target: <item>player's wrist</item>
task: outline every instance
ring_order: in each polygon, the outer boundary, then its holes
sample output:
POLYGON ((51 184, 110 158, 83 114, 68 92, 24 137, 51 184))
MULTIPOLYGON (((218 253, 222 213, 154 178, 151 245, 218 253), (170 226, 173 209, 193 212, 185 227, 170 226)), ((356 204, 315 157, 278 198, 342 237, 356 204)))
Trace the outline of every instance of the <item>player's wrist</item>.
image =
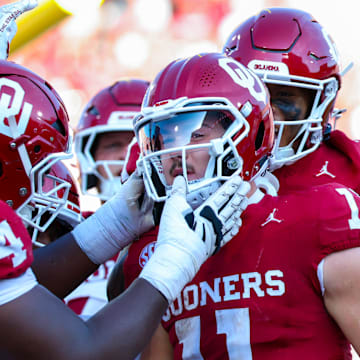
POLYGON ((114 256, 122 249, 133 240, 133 235, 128 231, 122 227, 120 221, 106 203, 91 216, 77 226, 75 228, 72 233, 77 243, 84 253, 88 256, 90 260, 96 264, 101 264, 114 256))
MULTIPOLYGON (((169 304, 173 302, 185 285, 193 279, 200 267, 207 257, 205 247, 200 239, 193 239, 199 246, 190 250, 185 247, 178 247, 171 243, 164 243, 157 247, 154 253, 140 274, 140 277, 143 278, 149 282, 163 294, 168 300, 169 304)), ((194 232, 195 238, 197 236, 194 232)))

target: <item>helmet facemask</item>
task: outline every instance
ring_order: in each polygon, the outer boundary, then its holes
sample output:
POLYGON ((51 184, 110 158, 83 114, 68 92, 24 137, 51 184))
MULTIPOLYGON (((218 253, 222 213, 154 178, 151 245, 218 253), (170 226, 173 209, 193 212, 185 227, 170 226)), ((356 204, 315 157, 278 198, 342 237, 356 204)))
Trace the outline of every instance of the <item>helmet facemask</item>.
POLYGON ((158 106, 143 109, 143 113, 135 119, 135 130, 141 150, 140 158, 137 164, 139 171, 143 173, 146 190, 150 197, 159 202, 166 200, 170 192, 173 179, 178 175, 183 175, 187 185, 187 200, 194 209, 202 204, 220 185, 224 181, 232 175, 241 173, 243 161, 235 146, 246 137, 249 131, 249 124, 242 115, 229 100, 222 98, 197 98, 189 99, 185 98, 167 101, 158 106))
POLYGON ((272 104, 279 107, 285 118, 280 120, 275 117, 274 122, 276 133, 275 145, 273 151, 273 155, 270 161, 270 170, 275 170, 285 165, 290 165, 300 159, 316 150, 319 146, 323 139, 323 132, 328 119, 328 110, 334 103, 338 89, 338 83, 335 77, 324 80, 320 80, 288 75, 270 74, 265 72, 259 74, 267 85, 275 84, 276 85, 294 87, 306 90, 310 90, 313 94, 309 103, 307 114, 304 119, 300 119, 291 114, 287 113, 286 109, 281 109, 281 105, 272 97, 272 104), (293 136, 284 145, 284 131, 292 132, 293 136))
POLYGON ((29 209, 37 218, 38 227, 33 227, 29 229, 34 245, 40 247, 54 241, 63 235, 69 232, 83 220, 79 200, 79 195, 75 180, 66 166, 63 162, 58 160, 51 166, 50 171, 46 170, 43 177, 40 185, 43 193, 50 194, 59 199, 61 206, 43 206, 39 205, 34 209, 30 204, 23 209, 29 209), (65 201, 65 205, 61 204, 65 201))
POLYGON ((71 158, 73 154, 69 153, 55 153, 48 156, 33 167, 30 171, 29 177, 31 192, 29 197, 20 205, 16 211, 28 228, 33 228, 32 235, 32 240, 34 244, 39 245, 36 240, 39 231, 44 232, 57 217, 60 213, 66 209, 71 184, 65 180, 55 176, 50 173, 50 168, 60 161, 71 158))

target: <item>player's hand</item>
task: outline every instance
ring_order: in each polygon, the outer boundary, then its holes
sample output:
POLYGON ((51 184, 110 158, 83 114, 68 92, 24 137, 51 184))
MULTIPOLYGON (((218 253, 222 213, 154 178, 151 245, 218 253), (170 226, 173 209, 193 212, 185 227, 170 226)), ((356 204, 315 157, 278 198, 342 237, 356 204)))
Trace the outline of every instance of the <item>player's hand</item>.
POLYGON ((169 303, 173 301, 181 290, 195 275, 200 267, 215 250, 232 238, 231 233, 237 232, 241 223, 237 218, 241 213, 248 203, 243 198, 250 188, 249 184, 242 186, 242 180, 233 178, 219 188, 203 205, 195 214, 186 200, 186 182, 182 176, 177 176, 173 184, 170 197, 166 200, 160 223, 159 233, 154 253, 144 268, 140 275, 152 284, 168 299, 169 303))
POLYGON ((82 249, 94 263, 100 264, 114 256, 123 248, 138 237, 143 233, 151 229, 154 225, 152 213, 153 205, 153 201, 146 195, 143 181, 141 176, 135 171, 121 187, 117 193, 103 205, 91 216, 75 228, 72 232, 79 245, 82 249))
POLYGON ((11 42, 15 35, 17 30, 17 26, 15 21, 21 14, 34 8, 37 6, 37 0, 24 0, 14 3, 10 4, 0 7, 0 60, 7 60, 9 53, 9 47, 11 42))
POLYGON ((146 193, 142 176, 141 177, 136 170, 123 185, 118 193, 113 198, 108 201, 109 206, 120 221, 120 225, 124 230, 128 238, 128 243, 138 238, 143 233, 151 229, 154 225, 152 213, 153 205, 153 200, 148 197, 146 193))

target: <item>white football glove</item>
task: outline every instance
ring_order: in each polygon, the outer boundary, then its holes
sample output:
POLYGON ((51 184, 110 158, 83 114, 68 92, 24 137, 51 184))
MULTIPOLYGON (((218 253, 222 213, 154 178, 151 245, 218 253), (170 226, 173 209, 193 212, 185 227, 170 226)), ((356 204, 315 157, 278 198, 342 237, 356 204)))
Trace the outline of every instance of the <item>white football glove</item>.
POLYGON ((33 9, 37 6, 37 0, 24 0, 14 3, 10 4, 0 7, 0 60, 7 60, 9 53, 9 46, 17 31, 16 18, 26 11, 33 9))
POLYGON ((72 232, 75 239, 81 248, 94 263, 101 264, 115 255, 128 244, 139 237, 143 233, 151 229, 154 225, 152 212, 153 206, 153 201, 146 195, 142 178, 135 171, 121 187, 119 191, 92 215, 76 227, 72 232))
POLYGON ((166 201, 160 222, 160 226, 155 251, 142 271, 140 276, 148 281, 166 297, 169 303, 173 301, 187 283, 192 280, 202 264, 223 244, 230 240, 238 231, 242 223, 237 218, 246 206, 245 195, 250 188, 249 184, 244 185, 240 177, 232 178, 218 189, 195 213, 186 201, 186 182, 182 176, 177 176, 173 184, 171 195, 166 201), (195 228, 195 232, 189 227, 195 228))

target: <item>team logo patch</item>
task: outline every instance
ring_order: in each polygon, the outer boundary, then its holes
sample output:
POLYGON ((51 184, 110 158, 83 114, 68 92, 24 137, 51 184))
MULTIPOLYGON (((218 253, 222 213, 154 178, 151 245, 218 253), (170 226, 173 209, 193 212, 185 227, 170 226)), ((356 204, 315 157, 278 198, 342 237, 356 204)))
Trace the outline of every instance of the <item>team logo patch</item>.
POLYGON ((266 225, 271 222, 275 222, 280 223, 284 220, 282 219, 280 219, 276 218, 275 213, 279 210, 276 208, 274 208, 272 212, 271 212, 267 218, 264 223, 261 224, 262 227, 266 225))
POLYGON ((153 254, 155 250, 155 243, 157 242, 152 242, 148 244, 142 249, 142 250, 139 257, 139 265, 143 268, 147 262, 153 254))
POLYGON ((336 176, 330 172, 328 171, 328 167, 329 161, 325 161, 324 165, 322 167, 319 172, 314 176, 318 177, 324 175, 326 175, 332 178, 335 178, 336 176))

